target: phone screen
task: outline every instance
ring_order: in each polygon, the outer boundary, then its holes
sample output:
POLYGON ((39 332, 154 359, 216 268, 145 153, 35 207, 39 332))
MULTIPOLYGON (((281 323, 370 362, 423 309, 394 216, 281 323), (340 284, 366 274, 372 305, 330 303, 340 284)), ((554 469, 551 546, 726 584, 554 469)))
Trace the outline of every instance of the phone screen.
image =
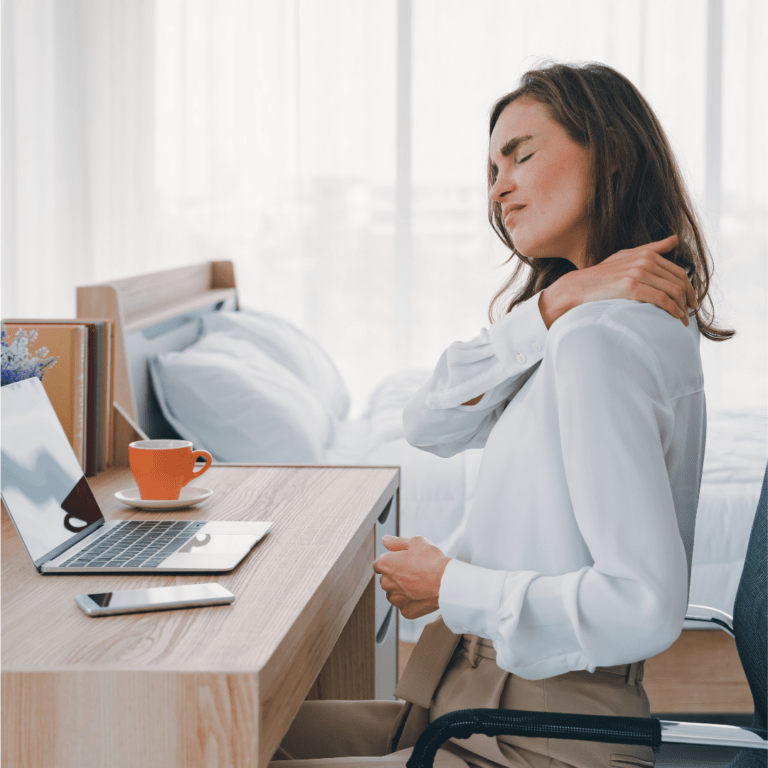
POLYGON ((203 605, 219 604, 234 601, 234 595, 217 583, 197 584, 97 593, 79 596, 75 598, 79 606, 91 614, 161 610, 168 608, 179 608, 203 605))

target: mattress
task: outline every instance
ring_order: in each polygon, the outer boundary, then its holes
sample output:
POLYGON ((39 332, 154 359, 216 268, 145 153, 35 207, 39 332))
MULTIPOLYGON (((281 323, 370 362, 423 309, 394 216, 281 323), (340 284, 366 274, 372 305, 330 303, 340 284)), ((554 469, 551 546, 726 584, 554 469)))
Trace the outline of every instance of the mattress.
MULTIPOLYGON (((401 467, 400 533, 405 537, 423 535, 450 556, 454 556, 472 501, 482 450, 469 450, 447 459, 438 457, 410 446, 403 437, 402 411, 409 399, 426 380, 431 372, 420 370, 398 372, 384 379, 371 396, 366 412, 360 419, 342 422, 338 426, 334 442, 327 451, 325 461, 330 464, 397 465, 401 467)), ((768 413, 755 409, 711 410, 708 414, 707 439, 695 537, 689 603, 714 607, 731 615, 768 456, 768 413)), ((416 642, 424 625, 434 617, 430 616, 413 621, 400 618, 400 640, 416 642)), ((690 628, 703 629, 707 625, 695 624, 690 628)))
POLYGON ((768 458, 768 414, 762 409, 711 409, 707 416, 707 438, 695 533, 689 603, 716 608, 732 615, 736 593, 768 458))

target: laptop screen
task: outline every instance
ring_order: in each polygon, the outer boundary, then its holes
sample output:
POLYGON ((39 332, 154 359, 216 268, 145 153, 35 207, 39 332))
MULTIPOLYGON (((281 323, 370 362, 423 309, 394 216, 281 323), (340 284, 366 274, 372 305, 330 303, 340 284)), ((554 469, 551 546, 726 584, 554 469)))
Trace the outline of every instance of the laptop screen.
POLYGON ((1 480, 3 501, 29 554, 36 566, 57 555, 90 531, 103 517, 65 433, 39 379, 32 378, 0 388, 1 420, 1 480))

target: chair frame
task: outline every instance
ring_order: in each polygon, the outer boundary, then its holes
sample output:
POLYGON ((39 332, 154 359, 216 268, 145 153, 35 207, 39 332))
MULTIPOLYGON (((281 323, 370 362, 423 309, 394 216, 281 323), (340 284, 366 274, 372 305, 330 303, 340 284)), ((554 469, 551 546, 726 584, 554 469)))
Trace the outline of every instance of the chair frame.
MULTIPOLYGON (((759 750, 768 755, 768 732, 746 727, 681 721, 661 720, 657 718, 635 718, 491 709, 469 709, 449 713, 434 720, 420 736, 407 763, 407 768, 431 768, 437 749, 450 738, 467 738, 475 732, 489 736, 512 735, 646 745, 657 751, 662 743, 671 743, 759 750)), ((690 604, 686 616, 686 620, 710 623, 734 637, 733 617, 717 609, 690 604)))
MULTIPOLYGON (((426 768, 432 766, 437 749, 450 738, 467 738, 476 733, 492 736, 509 735, 651 746, 656 752, 662 743, 671 743, 758 750, 768 758, 768 731, 748 727, 645 718, 604 716, 564 713, 535 712, 499 709, 470 709, 451 712, 436 719, 421 734, 407 763, 407 768, 426 768)), ((685 621, 708 623, 734 637, 734 617, 719 610, 705 606, 689 604, 685 621)), ((750 548, 756 546, 754 537, 759 529, 757 516, 765 515, 768 474, 767 468, 752 530, 745 568, 750 561, 750 548)), ((736 600, 737 608, 745 576, 743 571, 736 600)), ((753 723, 763 724, 756 714, 753 723)), ((758 575, 758 566, 754 566, 758 575)))

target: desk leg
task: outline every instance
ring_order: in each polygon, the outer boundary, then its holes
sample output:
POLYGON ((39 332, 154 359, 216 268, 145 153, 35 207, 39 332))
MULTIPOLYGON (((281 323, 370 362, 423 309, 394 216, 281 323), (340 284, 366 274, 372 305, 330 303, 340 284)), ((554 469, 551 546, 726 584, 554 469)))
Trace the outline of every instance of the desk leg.
POLYGON ((372 578, 367 586, 322 669, 307 698, 314 699, 328 699, 367 700, 374 699, 376 695, 375 668, 375 578, 372 578))

